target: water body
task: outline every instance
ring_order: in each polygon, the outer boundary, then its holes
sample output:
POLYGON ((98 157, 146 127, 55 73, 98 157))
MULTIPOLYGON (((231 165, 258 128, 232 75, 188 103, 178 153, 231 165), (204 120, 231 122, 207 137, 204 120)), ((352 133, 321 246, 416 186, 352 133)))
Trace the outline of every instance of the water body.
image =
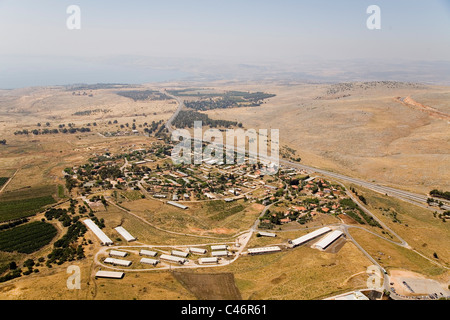
POLYGON ((181 71, 171 67, 169 65, 156 68, 137 64, 132 61, 128 63, 125 58, 120 63, 116 61, 112 60, 72 58, 37 57, 15 56, 0 56, 0 89, 11 89, 32 86, 41 86, 62 85, 76 83, 120 83, 137 84, 149 82, 156 82, 176 80, 182 80, 192 76, 190 73, 181 71))

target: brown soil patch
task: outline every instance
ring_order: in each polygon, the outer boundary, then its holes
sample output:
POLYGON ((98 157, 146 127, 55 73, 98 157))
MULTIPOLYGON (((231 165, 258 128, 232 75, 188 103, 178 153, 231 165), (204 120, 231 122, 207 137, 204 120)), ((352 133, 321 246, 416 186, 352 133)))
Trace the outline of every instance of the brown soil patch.
POLYGON ((233 273, 223 273, 203 274, 188 272, 174 272, 173 275, 182 285, 199 299, 202 300, 241 300, 242 298, 238 288, 236 287, 233 273))
POLYGON ((350 217, 346 215, 342 214, 338 215, 338 217, 346 224, 358 224, 357 222, 350 217))

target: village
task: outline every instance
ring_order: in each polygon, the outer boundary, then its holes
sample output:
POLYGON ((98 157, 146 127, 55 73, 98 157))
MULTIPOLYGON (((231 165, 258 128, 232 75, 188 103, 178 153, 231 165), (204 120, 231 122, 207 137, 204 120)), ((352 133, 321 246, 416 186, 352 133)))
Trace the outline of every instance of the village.
POLYGON ((117 190, 134 190, 140 192, 140 197, 160 200, 181 209, 188 208, 189 202, 206 201, 221 201, 230 202, 242 199, 268 206, 272 204, 274 209, 268 210, 260 217, 259 228, 270 229, 293 222, 302 225, 320 215, 343 215, 354 209, 340 204, 343 199, 348 198, 342 185, 332 183, 320 177, 311 176, 307 171, 288 168, 282 168, 274 175, 265 175, 260 172, 261 164, 216 164, 212 159, 204 159, 201 165, 174 165, 170 159, 170 146, 160 141, 147 148, 132 146, 122 148, 121 153, 112 153, 107 150, 101 154, 95 154, 87 164, 64 169, 67 189, 84 198, 88 203, 99 201, 101 195, 107 191, 114 191, 108 194, 117 199, 117 190))

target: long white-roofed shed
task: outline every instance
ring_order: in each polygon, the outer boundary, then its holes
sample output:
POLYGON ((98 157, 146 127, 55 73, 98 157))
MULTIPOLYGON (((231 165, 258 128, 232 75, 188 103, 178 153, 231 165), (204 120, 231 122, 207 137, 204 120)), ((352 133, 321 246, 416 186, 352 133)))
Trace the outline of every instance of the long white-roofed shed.
POLYGON ((125 240, 129 242, 134 241, 137 239, 131 235, 128 231, 121 226, 114 228, 125 240))
POLYGON ((272 246, 268 247, 252 248, 250 248, 248 249, 248 253, 252 255, 259 254, 263 254, 268 253, 277 252, 281 251, 281 248, 277 246, 272 246))
POLYGON ((162 254, 160 257, 161 260, 165 260, 166 261, 176 263, 183 264, 188 261, 185 258, 173 256, 172 255, 162 254))
POLYGON ((139 255, 142 255, 155 257, 157 254, 157 252, 156 251, 152 251, 143 249, 141 249, 139 253, 139 255))
POLYGON ((105 258, 104 263, 106 263, 114 265, 126 266, 130 266, 132 263, 131 261, 119 259, 111 258, 107 257, 109 258, 105 258))
POLYGON ((206 254, 207 250, 203 248, 190 247, 189 250, 191 253, 198 254, 206 254))
POLYGON ((90 219, 86 219, 82 221, 99 239, 102 245, 112 245, 113 243, 114 242, 90 219))
POLYGON ((211 248, 211 250, 227 250, 228 246, 226 245, 212 245, 211 248))
POLYGON ((185 258, 189 255, 189 252, 187 252, 176 250, 172 250, 171 253, 171 255, 175 256, 179 256, 185 258))
POLYGON ((324 250, 330 245, 343 235, 343 232, 339 230, 335 230, 329 234, 325 237, 314 244, 314 247, 319 249, 324 250))
POLYGON ((128 253, 123 251, 114 250, 110 250, 109 253, 110 256, 122 257, 126 257, 128 253))
POLYGON ((319 229, 318 229, 300 237, 296 239, 292 240, 292 244, 294 247, 302 244, 306 242, 316 238, 332 230, 328 227, 324 227, 319 229))
POLYGON ((203 258, 199 258, 198 260, 200 264, 219 263, 218 262, 218 257, 207 257, 203 258))
POLYGON ((156 266, 159 262, 159 260, 155 259, 146 258, 142 258, 140 261, 140 263, 153 265, 156 266))
POLYGON ((95 277, 98 278, 107 278, 118 279, 122 279, 124 276, 124 272, 106 271, 100 270, 96 272, 95 277))
POLYGON ((218 251, 212 251, 211 254, 213 257, 217 257, 228 256, 229 254, 230 253, 226 250, 220 250, 218 251))

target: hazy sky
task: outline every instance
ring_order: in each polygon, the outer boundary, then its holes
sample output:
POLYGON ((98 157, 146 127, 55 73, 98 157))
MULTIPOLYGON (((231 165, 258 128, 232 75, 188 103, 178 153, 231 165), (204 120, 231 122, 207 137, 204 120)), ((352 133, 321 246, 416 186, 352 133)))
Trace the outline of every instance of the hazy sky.
MULTIPOLYGON (((425 0, 367 1, 362 0, 344 1, 231 0, 223 1, 208 0, 112 1, 17 0, 5 1, 0 0, 0 87, 15 87, 23 85, 68 83, 97 81, 94 75, 101 80, 110 76, 104 66, 106 61, 114 61, 113 82, 117 82, 123 73, 123 82, 131 81, 130 63, 135 65, 136 61, 131 62, 123 57, 132 56, 171 58, 195 58, 238 63, 266 63, 334 60, 371 59, 386 61, 434 61, 439 60, 450 61, 450 1, 425 0), (381 8, 381 30, 370 30, 366 27, 367 7, 374 4, 381 8), (79 5, 81 12, 81 30, 69 30, 66 25, 68 5, 79 5)), ((182 76, 177 70, 172 70, 168 77, 182 76)), ((168 64, 160 67, 176 69, 178 65, 168 64)), ((137 75, 136 82, 144 81, 141 77, 137 75)))

